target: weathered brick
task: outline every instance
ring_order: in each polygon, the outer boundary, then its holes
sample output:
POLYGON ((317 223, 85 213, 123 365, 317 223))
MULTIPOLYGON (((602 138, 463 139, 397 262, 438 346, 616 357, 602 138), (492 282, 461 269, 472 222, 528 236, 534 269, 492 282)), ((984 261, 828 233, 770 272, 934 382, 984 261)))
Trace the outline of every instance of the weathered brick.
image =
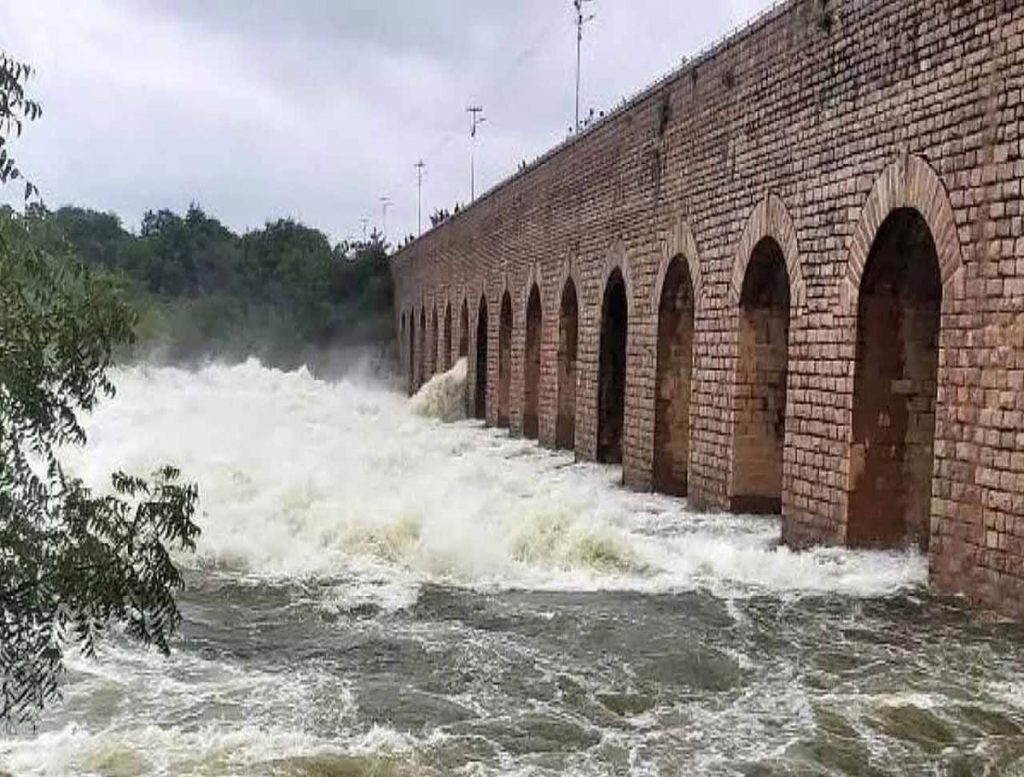
POLYGON ((830 26, 820 25, 809 0, 793 0, 668 77, 580 136, 554 150, 397 254, 393 263, 403 360, 412 388, 459 353, 469 354, 470 385, 483 387, 488 422, 538 435, 543 444, 572 444, 580 458, 599 454, 603 308, 610 279, 621 277, 626 300, 623 466, 627 485, 684 490, 694 509, 735 507, 744 489, 780 489, 785 541, 795 546, 855 541, 851 531, 865 508, 864 473, 879 461, 863 441, 865 425, 897 434, 909 447, 887 487, 914 497, 900 508, 928 546, 933 579, 940 590, 959 591, 1012 615, 1024 615, 1024 464, 1024 221, 1019 200, 1024 172, 1021 85, 1024 80, 1024 3, 984 0, 832 0, 830 26), (892 339, 914 355, 888 385, 867 383, 858 364, 874 357, 857 335, 870 336, 864 275, 880 264, 883 228, 904 212, 914 213, 931 237, 939 286, 930 303, 905 295, 892 339), (764 286, 784 274, 789 303, 744 287, 765 261, 764 286), (665 324, 665 278, 685 267, 688 286, 668 284, 684 317, 665 324), (526 310, 534 286, 540 298, 539 344, 526 310), (486 332, 486 352, 478 351, 486 382, 477 371, 478 333, 486 332), (870 399, 879 391, 896 406, 873 408, 870 399))

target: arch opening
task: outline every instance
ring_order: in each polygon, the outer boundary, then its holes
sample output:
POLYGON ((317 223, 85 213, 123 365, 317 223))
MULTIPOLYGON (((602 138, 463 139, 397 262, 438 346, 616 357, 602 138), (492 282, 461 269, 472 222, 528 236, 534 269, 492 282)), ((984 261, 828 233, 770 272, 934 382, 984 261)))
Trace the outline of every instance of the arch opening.
POLYGON ((460 314, 458 348, 458 354, 459 358, 468 357, 469 322, 468 303, 464 298, 460 314))
POLYGON ((851 463, 851 491, 848 503, 847 543, 858 547, 890 547, 913 544, 927 550, 930 527, 942 286, 936 242, 925 219, 915 209, 897 209, 881 224, 869 254, 859 288, 851 463))
POLYGON ((761 514, 781 513, 788 367, 788 346, 790 319, 790 289, 784 254, 773 238, 765 238, 755 246, 745 273, 740 300, 738 335, 738 353, 735 393, 733 470, 731 508, 734 512, 761 514))
POLYGON ((555 446, 560 449, 573 450, 575 446, 575 434, 578 334, 578 301, 574 282, 570 279, 566 282, 561 298, 559 318, 558 373, 558 386, 555 446))
POLYGON ((678 496, 686 496, 688 487, 689 423, 694 334, 694 292, 687 263, 681 256, 670 261, 659 304, 657 352, 653 478, 655 490, 678 496))
POLYGON ((442 350, 441 355, 441 371, 446 372, 452 368, 452 316, 451 305, 449 301, 446 305, 444 320, 444 333, 442 350))
POLYGON ((488 313, 486 297, 482 295, 479 306, 476 336, 474 410, 475 419, 486 420, 487 379, 488 361, 488 313))
POLYGON ((406 344, 407 352, 406 370, 407 374, 408 391, 410 395, 416 391, 415 380, 415 321, 414 317, 411 313, 408 317, 409 324, 406 344))
POLYGON ((617 268, 609 278, 605 289, 602 307, 599 360, 597 459, 604 463, 622 463, 625 401, 627 329, 628 325, 628 309, 625 283, 621 273, 617 268))
POLYGON ((438 319, 436 307, 432 309, 431 326, 431 347, 428 356, 428 376, 432 376, 437 373, 439 364, 438 359, 438 352, 440 347, 441 333, 438 324, 438 319))
POLYGON ((526 315, 525 361, 524 370, 524 394, 523 435, 529 439, 537 439, 539 435, 539 407, 541 359, 542 307, 539 288, 536 284, 532 287, 529 297, 526 315))
POLYGON ((511 297, 507 290, 502 299, 499 318, 498 389, 497 426, 506 428, 510 426, 511 367, 511 348, 513 319, 511 297))
POLYGON ((425 383, 426 373, 426 321, 425 310, 421 309, 420 318, 419 345, 417 383, 417 389, 425 383))

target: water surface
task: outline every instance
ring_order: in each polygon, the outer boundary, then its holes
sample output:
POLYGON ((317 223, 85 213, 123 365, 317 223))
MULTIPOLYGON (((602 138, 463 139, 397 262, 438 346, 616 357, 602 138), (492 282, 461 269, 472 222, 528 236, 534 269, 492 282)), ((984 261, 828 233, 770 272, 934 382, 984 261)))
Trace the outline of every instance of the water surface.
POLYGON ((0 738, 0 767, 18 775, 679 775, 1024 774, 1024 630, 927 593, 925 560, 917 555, 821 549, 798 555, 777 547, 778 523, 761 517, 691 514, 682 501, 621 490, 616 469, 584 464, 470 422, 443 424, 411 413, 404 397, 365 381, 321 382, 304 372, 285 374, 252 363, 199 371, 137 368, 117 372, 118 395, 89 421, 90 447, 69 455, 69 465, 96 484, 117 467, 143 473, 170 461, 201 483, 203 534, 197 556, 183 558, 189 586, 181 601, 185 624, 169 661, 114 638, 95 662, 73 657, 63 704, 48 711, 37 729, 0 738))

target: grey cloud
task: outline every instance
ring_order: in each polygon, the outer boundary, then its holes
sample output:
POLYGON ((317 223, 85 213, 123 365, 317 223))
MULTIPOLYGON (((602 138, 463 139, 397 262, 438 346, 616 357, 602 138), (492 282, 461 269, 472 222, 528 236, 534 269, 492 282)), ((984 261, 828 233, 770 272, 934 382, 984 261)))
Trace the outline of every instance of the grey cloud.
MULTIPOLYGON (((377 198, 386 192, 394 202, 388 226, 392 238, 416 230, 414 162, 422 156, 428 165, 424 194, 425 211, 469 198, 468 101, 481 101, 488 116, 478 146, 478 192, 563 138, 572 121, 574 40, 570 1, 471 2, 467 0, 304 2, 97 0, 76 2, 0 0, 0 25, 9 51, 39 66, 35 87, 47 113, 18 146, 24 167, 31 172, 52 204, 72 202, 116 211, 134 225, 146 208, 182 208, 195 199, 237 230, 280 216, 294 216, 324 229, 337 238, 357 235, 361 217, 381 220, 377 198)), ((584 109, 611 107, 767 3, 762 0, 735 0, 715 5, 689 0, 595 0, 584 49, 584 109)))

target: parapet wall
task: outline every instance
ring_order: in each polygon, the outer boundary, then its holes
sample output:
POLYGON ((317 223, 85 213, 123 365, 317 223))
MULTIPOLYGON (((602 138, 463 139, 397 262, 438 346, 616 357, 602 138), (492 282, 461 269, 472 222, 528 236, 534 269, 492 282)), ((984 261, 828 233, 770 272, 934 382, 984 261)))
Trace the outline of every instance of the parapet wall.
POLYGON ((544 445, 569 444, 582 459, 622 460, 625 484, 686 494, 695 509, 783 512, 784 541, 799 547, 820 543, 878 546, 916 543, 928 548, 934 583, 1014 615, 1024 614, 1024 216, 1021 205, 1024 62, 1024 3, 1019 0, 794 0, 652 88, 573 142, 561 147, 395 255, 396 317, 410 390, 461 353, 469 355, 469 378, 488 422, 537 436, 544 445))

